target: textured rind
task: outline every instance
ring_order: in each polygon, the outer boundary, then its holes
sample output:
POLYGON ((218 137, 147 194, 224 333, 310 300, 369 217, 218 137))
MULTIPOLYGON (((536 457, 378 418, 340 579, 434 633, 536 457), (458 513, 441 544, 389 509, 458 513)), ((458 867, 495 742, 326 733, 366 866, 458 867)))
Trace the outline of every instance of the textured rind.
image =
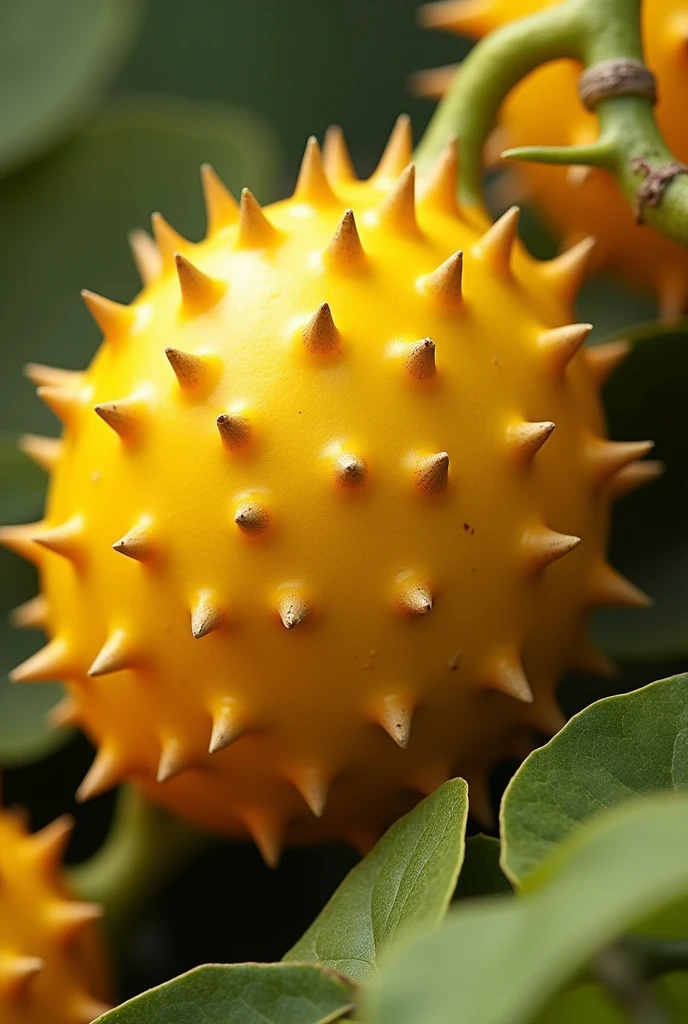
POLYGON ((108 1008, 102 999, 108 995, 109 981, 104 949, 93 921, 99 909, 77 901, 69 892, 60 872, 60 854, 70 828, 68 820, 61 819, 34 835, 28 835, 20 819, 11 813, 0 810, 0 1019, 3 1024, 87 1024, 108 1008))
MULTIPOLYGON (((561 723, 553 692, 563 668, 582 658, 588 613, 597 602, 638 603, 640 594, 607 567, 604 556, 614 466, 608 465, 596 370, 581 347, 590 326, 570 325, 569 301, 581 273, 580 259, 540 265, 515 240, 516 210, 493 226, 455 209, 455 154, 450 147, 429 179, 414 186, 408 119, 400 118, 376 173, 367 183, 353 180, 340 134, 330 132, 323 166, 314 140, 308 145, 295 196, 263 211, 245 189, 239 208, 224 202, 222 226, 196 245, 172 235, 186 262, 175 261, 168 224, 155 220, 165 267, 116 321, 89 369, 50 400, 65 422, 64 445, 52 478, 45 523, 4 532, 4 542, 40 563, 51 644, 14 673, 17 681, 65 677, 75 716, 100 750, 78 794, 83 800, 128 777, 172 811, 215 830, 253 836, 269 862, 277 860, 281 841, 371 838, 441 780, 459 772, 473 785, 473 809, 487 814, 484 779, 493 763, 561 723), (34 543, 67 521, 68 552, 34 543)), ((217 223, 218 181, 213 179, 209 223, 217 223)))
MULTIPOLYGON (((661 314, 670 319, 688 310, 688 251, 647 226, 636 225, 633 212, 611 176, 601 169, 518 163, 509 167, 515 194, 535 206, 569 246, 589 233, 597 238, 596 267, 619 275, 632 285, 654 291, 658 296, 661 314)), ((497 151, 528 145, 575 145, 591 143, 598 135, 597 118, 583 107, 577 96, 578 64, 570 60, 551 62, 533 72, 513 90, 502 107, 497 151)), ((686 131, 685 98, 688 88, 688 14, 683 0, 654 0, 643 5, 643 37, 647 63, 656 76, 659 100, 656 113, 663 136, 678 159, 688 163, 688 135, 686 131)), ((421 19, 427 25, 480 38, 501 25, 556 4, 561 0, 447 0, 420 7, 421 19)), ((419 79, 420 90, 433 96, 444 91, 448 82, 438 74, 419 79)))

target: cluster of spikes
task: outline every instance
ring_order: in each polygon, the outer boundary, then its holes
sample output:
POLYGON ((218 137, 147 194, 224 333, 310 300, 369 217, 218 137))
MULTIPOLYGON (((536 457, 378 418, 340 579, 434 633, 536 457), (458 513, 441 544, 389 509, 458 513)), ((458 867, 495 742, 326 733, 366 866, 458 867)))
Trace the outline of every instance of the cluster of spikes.
MULTIPOLYGON (((452 139, 417 195, 409 120, 404 114, 398 120, 373 178, 394 182, 377 208, 380 220, 398 234, 417 234, 416 203, 430 203, 437 209, 457 214, 457 152, 452 139)), ((140 230, 131 235, 132 252, 145 286, 169 272, 178 275, 180 309, 191 318, 209 309, 225 295, 227 283, 204 274, 182 251, 194 247, 157 214, 152 215, 153 237, 140 230)), ((280 230, 272 224, 250 191, 244 188, 238 203, 207 164, 201 170, 209 235, 231 227, 236 249, 266 249, 280 244, 280 230)), ((615 442, 591 438, 587 449, 590 480, 615 498, 647 483, 662 472, 662 463, 642 459, 652 447, 652 442, 615 442)), ((314 137, 308 140, 294 195, 297 200, 318 207, 338 202, 330 183, 353 181, 355 176, 340 128, 329 128, 322 155, 314 137)), ((86 522, 78 515, 50 528, 40 523, 4 527, 0 540, 25 557, 36 560, 38 546, 78 563, 85 555, 86 522)), ((26 370, 41 397, 67 428, 76 421, 86 401, 82 374, 30 363, 26 370)), ((471 255, 502 277, 513 276, 512 256, 518 230, 519 209, 513 206, 472 245, 471 255)), ((166 348, 163 353, 180 389, 191 399, 209 396, 222 369, 218 357, 166 348)), ((564 303, 571 303, 585 275, 593 242, 588 238, 536 270, 564 303)), ((588 336, 592 325, 578 323, 542 331, 537 343, 554 380, 561 379, 588 336)), ((123 445, 135 445, 146 431, 146 396, 131 395, 98 404, 93 410, 119 437, 123 445)), ((301 345, 315 357, 336 358, 345 343, 327 301, 305 313, 299 331, 301 345)), ((543 527, 522 537, 524 571, 535 576, 578 545, 581 539, 543 527)), ((463 305, 463 252, 457 251, 419 282, 421 292, 444 308, 460 310, 463 305)), ((58 637, 12 672, 13 681, 29 682, 68 677, 74 670, 66 643, 58 637)), ((137 310, 84 290, 83 299, 108 343, 116 345, 136 328, 137 310)), ((368 260, 351 209, 344 213, 322 257, 333 266, 350 273, 368 260)), ((436 495, 450 485, 450 451, 414 455, 407 466, 409 483, 420 497, 436 495)), ((650 599, 604 562, 591 585, 589 604, 646 607, 650 599)), ((509 427, 503 441, 516 462, 527 466, 550 437, 554 422, 524 422, 509 427)), ((126 632, 119 628, 109 636, 88 670, 91 677, 140 666, 141 653, 131 648, 126 632)), ((434 339, 428 337, 396 346, 391 354, 406 375, 421 380, 431 379, 436 372, 434 339)), ((115 551, 130 559, 152 563, 159 554, 154 520, 145 517, 112 544, 115 551)), ((252 442, 255 427, 248 416, 227 411, 216 418, 217 441, 229 455, 252 442)), ((270 613, 288 631, 304 625, 316 611, 309 595, 287 588, 270 613)), ((626 342, 613 342, 583 350, 590 372, 600 388, 630 350, 626 342)), ((118 782, 119 765, 108 750, 102 747, 78 793, 85 800, 118 782)), ((227 611, 205 590, 190 611, 191 632, 197 640, 222 626, 227 611)), ((404 579, 397 590, 397 609, 411 616, 431 614, 434 596, 424 580, 404 579)), ((365 488, 369 469, 360 453, 348 450, 332 459, 332 478, 343 488, 365 488)), ((234 509, 234 525, 241 534, 258 535, 270 529, 273 511, 260 501, 246 501, 234 509)), ((377 720, 401 747, 408 743, 412 709, 392 697, 377 720)), ((227 707, 214 718, 209 751, 220 751, 249 730, 227 707)), ((532 701, 531 689, 519 664, 502 665, 489 685, 523 701, 532 701)), ((60 458, 61 441, 29 435, 21 439, 24 452, 50 471, 60 458)), ((163 745, 157 778, 163 782, 190 766, 175 742, 163 745)), ((39 596, 14 611, 15 626, 42 627, 47 619, 44 599, 39 596)), ((575 667, 608 674, 613 668, 601 653, 586 647, 575 667)), ((76 722, 77 710, 67 697, 55 717, 60 724, 76 722)), ((308 797, 313 810, 320 814, 325 799, 308 797)))
MULTIPOLYGON (((36 872, 44 877, 53 878, 58 874, 73 827, 73 820, 66 814, 32 835, 22 835, 17 854, 26 860, 36 872)), ((43 925, 57 946, 68 952, 82 932, 103 916, 101 905, 61 897, 56 894, 44 911, 43 925)), ((20 1003, 30 999, 32 987, 45 968, 44 960, 36 956, 2 949, 0 953, 0 1007, 5 1003, 20 1003)), ((72 997, 71 1005, 67 1009, 74 1024, 88 1024, 111 1008, 85 993, 81 993, 72 997)), ((2 813, 17 817, 19 826, 24 832, 25 822, 20 812, 8 811, 2 813)), ((0 887, 3 881, 0 873, 0 887)))

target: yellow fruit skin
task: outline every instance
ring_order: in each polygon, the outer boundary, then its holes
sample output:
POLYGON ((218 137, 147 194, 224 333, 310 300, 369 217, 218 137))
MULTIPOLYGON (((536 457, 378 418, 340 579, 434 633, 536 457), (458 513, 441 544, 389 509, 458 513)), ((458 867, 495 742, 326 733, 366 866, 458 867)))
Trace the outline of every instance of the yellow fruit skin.
MULTIPOLYGON (((596 262, 600 269, 612 272, 634 286, 656 292, 663 315, 670 318, 688 310, 688 251, 646 225, 637 225, 634 214, 612 177, 604 170, 514 163, 511 169, 519 196, 536 207, 568 246, 587 234, 597 237, 596 262)), ((533 72, 513 90, 503 105, 499 133, 499 150, 526 145, 577 145, 592 142, 598 135, 597 119, 578 100, 577 83, 580 67, 575 61, 554 61, 533 72)), ((646 62, 656 76, 659 100, 655 113, 667 143, 678 159, 688 163, 688 133, 686 129, 685 98, 688 91, 688 13, 684 0, 653 0, 642 5, 642 26, 646 62)), ((479 38, 505 23, 555 5, 560 0, 452 0, 423 7, 425 22, 479 38)))
POLYGON ((275 861, 281 840, 348 839, 364 845, 424 793, 457 771, 470 779, 477 808, 487 771, 500 757, 520 749, 533 732, 557 728, 554 687, 564 667, 581 660, 588 612, 597 602, 641 600, 610 575, 604 559, 611 475, 597 377, 586 352, 562 357, 566 340, 544 332, 570 320, 567 297, 580 270, 536 263, 511 237, 514 215, 484 237, 485 223, 453 210, 454 172, 451 153, 414 204, 406 123, 401 122, 376 175, 366 183, 352 180, 334 141, 328 151, 329 185, 316 146, 309 146, 296 195, 261 212, 250 194, 242 196, 241 213, 206 182, 212 231, 203 243, 173 242, 205 279, 167 255, 164 269, 129 307, 96 312, 109 334, 88 371, 44 396, 68 421, 42 525, 3 534, 6 542, 39 562, 52 642, 38 660, 17 669, 16 679, 65 678, 76 717, 100 750, 80 794, 86 798, 126 777, 174 812, 213 830, 254 836, 268 860, 275 861), (539 452, 517 444, 516 433, 531 420, 557 426, 539 452), (583 542, 546 568, 547 528, 583 542), (456 278, 431 275, 459 246, 465 250, 463 296, 456 278), (419 369, 407 346, 432 338, 436 365, 419 369), (238 446, 215 425, 221 415, 243 425, 238 446), (521 664, 535 699, 530 704, 521 664))
POLYGON ((75 901, 59 871, 59 851, 70 825, 62 818, 33 836, 28 835, 20 820, 12 814, 0 810, 0 1021, 5 1024, 87 1024, 108 1008, 101 1000, 108 995, 109 980, 105 954, 94 920, 99 908, 75 901))

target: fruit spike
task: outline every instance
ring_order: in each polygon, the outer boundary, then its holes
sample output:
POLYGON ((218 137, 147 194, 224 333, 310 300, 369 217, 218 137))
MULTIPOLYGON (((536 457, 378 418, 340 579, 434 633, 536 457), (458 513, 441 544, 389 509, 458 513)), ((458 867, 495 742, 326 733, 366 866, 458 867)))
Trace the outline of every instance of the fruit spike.
POLYGON ((654 446, 652 441, 628 442, 612 442, 596 439, 588 446, 587 455, 595 484, 604 483, 625 467, 646 455, 654 446))
POLYGON ((346 144, 343 132, 339 125, 330 125, 326 130, 322 154, 323 166, 330 181, 338 185, 351 182, 356 180, 356 176, 346 144))
POLYGON ((411 162, 413 143, 410 118, 407 114, 400 114, 396 121, 380 161, 373 176, 373 181, 382 183, 396 180, 411 162))
POLYGON ((36 394, 52 411, 65 426, 69 427, 75 424, 82 404, 82 400, 79 392, 64 387, 50 386, 38 386, 36 394))
POLYGON ((614 498, 620 497, 650 483, 663 475, 665 468, 663 463, 658 460, 644 460, 640 462, 634 462, 618 471, 611 479, 608 486, 610 496, 614 498))
POLYGON ((136 397, 130 397, 108 402, 102 402, 94 407, 95 413, 113 430, 125 441, 131 441, 137 437, 142 424, 142 403, 136 397))
POLYGON ((148 233, 142 229, 134 229, 128 234, 128 239, 133 258, 139 275, 144 286, 152 284, 162 275, 162 260, 157 245, 148 233))
POLYGON ((309 136, 300 169, 297 183, 294 193, 294 199, 306 204, 317 207, 329 205, 338 202, 331 188, 324 170, 319 146, 317 140, 314 136, 309 136))
POLYGON ((329 304, 325 301, 318 308, 303 328, 302 333, 303 346, 310 352, 320 354, 330 353, 338 350, 341 339, 340 334, 334 322, 329 304))
POLYGON ((590 236, 585 238, 556 257, 543 263, 541 269, 541 273, 546 283, 556 292, 567 307, 571 306, 581 286, 587 275, 596 243, 595 239, 590 236))
POLYGON ((380 223, 388 230, 395 233, 413 236, 419 233, 415 210, 415 166, 410 163, 401 175, 391 191, 386 196, 379 208, 379 215, 380 223))
MULTIPOLYGON (((516 739, 559 724, 553 693, 558 677, 584 647, 582 625, 597 600, 639 604, 638 594, 604 566, 611 495, 652 471, 634 461, 596 485, 591 461, 606 441, 595 355, 575 354, 589 328, 563 323, 563 261, 548 270, 515 245, 511 262, 519 283, 504 273, 516 214, 486 235, 483 220, 455 206, 456 147, 451 145, 417 188, 418 233, 410 239, 380 224, 380 205, 410 198, 407 143, 402 120, 377 174, 356 182, 338 132, 329 132, 323 163, 338 203, 309 201, 321 170, 312 144, 297 195, 264 210, 245 192, 240 209, 209 207, 209 236, 197 244, 173 238, 163 275, 136 302, 136 345, 106 343, 88 371, 76 375, 41 369, 38 376, 73 414, 52 478, 44 522, 4 529, 0 539, 38 563, 45 600, 37 617, 55 639, 19 676, 64 678, 68 697, 52 719, 84 730, 100 751, 80 790, 81 800, 123 782, 205 829, 236 835, 253 830, 270 860, 282 842, 379 837, 393 809, 413 798, 415 781, 465 774, 478 789, 498 759, 513 754, 516 739), (181 251, 180 272, 191 280, 194 268, 226 285, 226 297, 198 315, 186 308, 172 256, 181 251), (31 539, 81 515, 83 560, 72 566, 31 539), (320 792, 336 779, 323 818, 313 784, 306 805, 297 789, 316 767, 322 771, 320 792), (174 374, 187 356, 206 364, 205 385, 189 387, 174 374), (162 777, 187 768, 177 782, 154 779, 163 751, 162 777), (117 670, 93 679, 86 673, 106 640, 94 667, 117 670), (470 281, 462 297, 462 250, 466 250, 470 281), (581 536, 581 550, 550 566, 581 536), (407 753, 411 712, 419 715, 407 753)), ((217 182, 204 172, 205 186, 217 196, 217 182)))
POLYGON ((450 216, 456 217, 459 213, 457 201, 458 166, 458 143, 456 137, 452 137, 447 143, 438 160, 429 173, 420 192, 420 201, 450 216))
POLYGON ((32 835, 29 841, 29 849, 31 860, 43 872, 53 872, 57 870, 62 859, 74 828, 74 820, 71 815, 65 814, 51 822, 38 832, 32 835))
POLYGON ((517 236, 520 211, 517 206, 513 206, 493 224, 473 247, 472 251, 474 256, 479 259, 488 262, 495 273, 507 276, 511 275, 511 258, 513 249, 517 236))
POLYGON ((287 773, 288 777, 300 794, 313 815, 317 818, 322 817, 327 801, 329 785, 329 780, 326 774, 319 766, 313 764, 294 767, 287 773))
POLYGON ((424 279, 424 287, 426 292, 440 303, 449 307, 459 307, 463 301, 462 286, 463 264, 463 252, 457 251, 447 259, 435 270, 424 279))
POLYGON ((196 267, 178 251, 174 256, 184 308, 187 313, 195 315, 206 311, 218 303, 225 293, 226 287, 223 283, 210 278, 196 267))
POLYGON ((91 924, 103 917, 103 910, 100 904, 62 900, 55 902, 50 910, 49 919, 49 927, 53 930, 60 944, 69 945, 91 924))
POLYGON ((439 494, 446 489, 448 482, 449 456, 445 451, 418 459, 415 472, 415 480, 417 489, 424 494, 439 494))
POLYGON ((22 434, 19 439, 19 446, 22 452, 34 461, 39 466, 49 472, 53 471, 60 457, 63 448, 62 441, 56 438, 44 437, 32 434, 22 434))
POLYGON ((40 546, 36 545, 34 539, 36 531, 42 527, 43 522, 35 523, 0 526, 0 544, 29 561, 36 564, 42 561, 42 554, 40 546))
POLYGON ((528 570, 537 575, 554 562, 573 551, 581 543, 581 538, 564 534, 545 528, 541 528, 537 530, 526 531, 522 539, 528 570))
POLYGON ((212 731, 209 746, 209 753, 213 754, 225 749, 242 737, 247 731, 246 725, 236 706, 236 702, 229 700, 225 700, 213 715, 212 731))
POLYGON ((435 355, 435 344, 432 338, 427 337, 422 340, 410 343, 406 346, 402 356, 404 368, 410 377, 419 380, 426 380, 434 377, 436 372, 435 355))
POLYGON ((118 628, 112 632, 101 648, 88 670, 88 677, 95 677, 110 674, 132 668, 135 662, 135 658, 128 635, 124 629, 118 628))
POLYGON ((579 350, 592 330, 592 324, 579 323, 567 325, 542 332, 538 338, 538 343, 547 361, 556 375, 562 376, 570 362, 579 350))
POLYGON ((325 261, 334 269, 346 271, 357 270, 365 266, 366 261, 364 252, 356 225, 353 211, 349 208, 344 214, 331 241, 325 251, 325 261))
POLYGON ((191 613, 191 629, 194 639, 201 639, 221 626, 225 617, 224 611, 209 591, 203 590, 199 594, 191 613))
POLYGON ((71 561, 77 561, 81 555, 83 550, 84 528, 83 517, 76 515, 67 521, 51 528, 44 528, 34 536, 34 541, 51 552, 61 555, 71 561))
POLYGON ((426 27, 440 29, 447 29, 458 34, 481 34, 493 27, 490 16, 492 5, 489 0, 437 0, 419 7, 418 14, 420 23, 426 27))
POLYGON ((136 313, 132 307, 115 302, 86 289, 82 289, 81 295, 91 315, 105 338, 110 341, 117 342, 130 333, 136 319, 136 313))
POLYGON ((334 466, 336 479, 339 483, 348 488, 356 488, 362 485, 365 481, 367 474, 367 467, 365 462, 361 457, 354 454, 342 453, 336 458, 334 466))
POLYGON ((157 768, 156 779, 158 783, 165 783, 191 766, 192 760, 184 748, 183 742, 176 738, 169 738, 163 742, 157 768))
POLYGON ((632 344, 623 340, 590 346, 585 351, 586 362, 598 386, 602 387, 614 372, 630 354, 632 344))
POLYGON ((83 381, 84 376, 82 373, 31 362, 24 365, 23 373, 29 380, 37 386, 53 386, 68 389, 77 390, 83 381))
POLYGON ((551 421, 533 422, 524 422, 513 424, 507 429, 507 444, 518 460, 526 464, 531 462, 551 435, 555 428, 555 424, 551 421))
POLYGON ((155 551, 150 518, 145 516, 140 522, 133 527, 121 538, 112 545, 114 551, 138 561, 145 562, 151 560, 155 551))
POLYGON ((210 164, 206 163, 201 166, 201 178, 207 217, 207 233, 210 237, 217 232, 236 223, 239 215, 239 208, 237 202, 223 183, 210 164))
POLYGON ((10 614, 10 621, 13 627, 17 628, 40 629, 46 629, 48 618, 48 604, 44 595, 38 595, 15 608, 10 614))
POLYGON ((236 239, 236 245, 238 249, 256 249, 267 248, 273 245, 277 239, 277 231, 265 216, 260 206, 249 189, 244 188, 241 193, 238 227, 236 239))
POLYGON ((283 843, 283 830, 279 821, 274 817, 260 808, 252 808, 243 810, 241 817, 245 827, 259 851, 266 865, 271 868, 276 868, 281 858, 283 843))
POLYGON ((209 357, 196 355, 168 346, 165 350, 165 355, 173 371, 182 390, 190 392, 206 387, 212 380, 214 373, 213 363, 209 357))
POLYGON ((154 212, 151 218, 154 239, 162 260, 163 268, 171 268, 174 264, 175 255, 178 251, 188 248, 189 242, 171 227, 171 226, 159 212, 154 212))
POLYGON ((14 1001, 26 996, 32 982, 45 966, 45 962, 42 958, 8 953, 1 953, 0 958, 0 1000, 14 1001))
POLYGON ((94 760, 76 792, 75 796, 76 802, 83 803, 107 791, 120 782, 124 775, 124 767, 112 749, 102 746, 98 750, 94 760))
POLYGON ((72 667, 69 660, 67 643, 62 639, 54 638, 48 644, 9 673, 10 681, 17 683, 28 683, 58 681, 70 675, 72 667))
POLYGON ((223 413, 218 416, 216 422, 223 444, 229 451, 234 451, 244 447, 250 442, 253 433, 249 419, 241 414, 223 413))
POLYGON ((379 707, 374 714, 374 719, 394 741, 398 746, 404 749, 408 746, 411 730, 411 725, 413 714, 413 708, 411 703, 408 699, 397 694, 390 694, 383 699, 379 707))
POLYGON ((607 564, 602 563, 596 567, 593 574, 590 601, 590 605, 611 606, 633 608, 649 608, 652 604, 651 598, 607 564))
POLYGON ((292 630, 304 624, 310 617, 312 613, 312 607, 303 595, 296 592, 287 592, 278 599, 277 608, 279 616, 284 627, 288 630, 292 630))

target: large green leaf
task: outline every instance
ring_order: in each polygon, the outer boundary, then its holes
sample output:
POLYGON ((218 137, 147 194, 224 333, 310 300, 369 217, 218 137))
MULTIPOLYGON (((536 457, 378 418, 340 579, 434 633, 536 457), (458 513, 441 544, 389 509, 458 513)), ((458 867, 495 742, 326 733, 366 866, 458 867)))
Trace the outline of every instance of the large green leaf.
POLYGON ((99 1018, 99 1024, 211 1024, 325 1024, 341 1017, 350 1009, 352 1000, 351 991, 342 979, 324 968, 306 964, 254 964, 202 966, 130 1000, 99 1018))
MULTIPOLYGON (((35 570, 7 551, 0 550, 0 765, 30 762, 55 750, 69 737, 68 731, 52 729, 46 722, 46 714, 62 695, 59 684, 16 686, 8 681, 8 672, 35 651, 42 643, 42 634, 12 629, 8 620, 8 613, 12 607, 33 596, 36 591, 35 570)), ((18 451, 15 437, 0 435, 0 523, 32 521, 40 514, 45 484, 45 475, 18 451)))
POLYGON ((574 979, 600 950, 663 908, 688 895, 688 799, 671 796, 620 807, 585 826, 572 836, 530 877, 525 895, 458 904, 440 929, 413 942, 407 942, 388 958, 379 979, 371 983, 367 1009, 371 1024, 448 1024, 455 1021, 473 1024, 525 1024, 533 1019, 568 981, 574 979))
POLYGON ((688 517, 685 511, 685 497, 688 492, 688 431, 684 428, 685 382, 688 378, 688 329, 661 330, 650 324, 630 336, 634 348, 625 363, 612 375, 604 394, 612 437, 618 440, 653 439, 656 444, 654 455, 666 463, 666 476, 648 487, 622 499, 615 510, 611 555, 614 564, 655 599, 652 610, 609 609, 596 615, 595 631, 598 641, 611 653, 623 659, 680 657, 688 652, 688 517))
POLYGON ((0 304, 0 335, 8 342, 0 347, 0 428, 56 430, 55 419, 35 400, 31 386, 21 378, 21 366, 29 359, 81 369, 90 359, 100 337, 79 296, 79 289, 85 286, 127 302, 140 287, 125 237, 130 228, 145 226, 152 211, 160 209, 181 232, 197 239, 204 231, 204 214, 199 178, 199 165, 207 159, 234 191, 249 182, 259 196, 271 189, 281 161, 270 131, 259 119, 245 111, 221 105, 205 106, 169 101, 130 102, 110 109, 59 153, 0 185, 0 221, 3 227, 3 244, 0 250, 0 278, 3 282, 3 298, 0 304))
POLYGON ((684 791, 688 789, 688 675, 679 675, 647 686, 632 693, 606 698, 581 711, 550 741, 527 758, 508 785, 502 805, 503 864, 510 878, 521 883, 577 825, 601 811, 640 795, 649 795, 663 790, 684 791))
POLYGON ((0 175, 5 174, 51 147, 95 109, 134 41, 140 18, 141 0, 5 0, 0 6, 0 175))
POLYGON ((356 981, 365 981, 377 973, 379 956, 407 929, 432 928, 443 918, 453 892, 464 854, 467 811, 467 786, 462 779, 454 779, 445 783, 389 829, 370 854, 352 870, 306 933, 286 955, 285 960, 324 963, 356 981))

